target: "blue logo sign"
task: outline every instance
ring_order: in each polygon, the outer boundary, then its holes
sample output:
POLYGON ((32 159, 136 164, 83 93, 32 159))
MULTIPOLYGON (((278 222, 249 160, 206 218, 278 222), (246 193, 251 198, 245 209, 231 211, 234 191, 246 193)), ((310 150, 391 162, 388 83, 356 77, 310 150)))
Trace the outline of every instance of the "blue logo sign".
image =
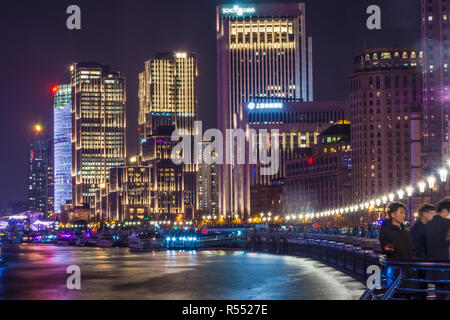
POLYGON ((283 107, 283 103, 276 102, 266 103, 267 102, 262 103, 250 102, 247 106, 249 110, 260 109, 282 109, 283 107))

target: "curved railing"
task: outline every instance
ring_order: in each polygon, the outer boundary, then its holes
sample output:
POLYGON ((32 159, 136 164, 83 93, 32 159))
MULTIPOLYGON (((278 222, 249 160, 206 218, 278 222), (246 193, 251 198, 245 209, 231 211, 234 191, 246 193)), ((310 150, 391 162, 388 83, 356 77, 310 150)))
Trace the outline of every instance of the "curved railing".
POLYGON ((450 260, 421 260, 417 259, 395 260, 390 260, 383 256, 378 260, 384 269, 380 276, 380 286, 366 289, 360 300, 405 300, 410 299, 423 300, 427 299, 428 294, 435 294, 438 299, 445 299, 449 297, 450 293, 450 260), (430 284, 435 286, 430 289, 430 284))

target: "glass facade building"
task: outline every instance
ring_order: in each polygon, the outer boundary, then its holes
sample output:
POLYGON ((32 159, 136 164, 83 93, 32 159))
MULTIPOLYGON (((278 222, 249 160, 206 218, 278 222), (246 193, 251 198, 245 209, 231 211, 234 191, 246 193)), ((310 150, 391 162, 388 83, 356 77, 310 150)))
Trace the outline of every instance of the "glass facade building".
MULTIPOLYGON (((241 6, 219 5, 216 9, 216 21, 218 92, 218 128, 223 132, 228 129, 237 128, 237 124, 242 118, 242 114, 239 110, 243 104, 255 99, 289 99, 307 101, 313 101, 312 38, 307 36, 306 32, 305 3, 273 3, 269 4, 247 5, 241 6)), ((243 195, 246 183, 241 178, 245 175, 227 164, 218 166, 219 180, 219 208, 220 214, 231 215, 247 215, 249 210, 243 195)))
POLYGON ((53 184, 52 159, 52 154, 51 150, 52 146, 52 142, 49 135, 44 132, 41 125, 36 125, 34 128, 34 132, 30 143, 29 164, 28 203, 28 209, 31 211, 44 213, 47 217, 53 213, 53 194, 52 190, 53 184))
POLYGON ((61 206, 72 200, 72 177, 71 173, 72 159, 71 134, 71 88, 70 84, 65 84, 54 87, 54 171, 54 195, 55 213, 61 213, 61 206))
MULTIPOLYGON (((190 134, 194 134, 194 122, 197 117, 197 79, 198 75, 197 66, 197 56, 193 53, 177 52, 159 53, 153 58, 145 62, 145 69, 139 76, 139 116, 138 121, 141 144, 144 148, 146 143, 157 136, 156 132, 161 128, 185 129, 190 134)), ((166 190, 159 193, 159 209, 160 213, 180 214, 185 212, 185 206, 198 208, 198 198, 196 194, 196 177, 198 170, 198 166, 193 164, 182 165, 183 179, 175 179, 180 184, 174 187, 172 179, 165 179, 166 169, 170 171, 179 171, 163 158, 158 156, 155 165, 164 166, 165 170, 156 169, 161 175, 154 178, 158 183, 159 191, 166 190), (179 195, 169 193, 181 191, 184 203, 179 204, 179 195), (168 192, 166 201, 163 197, 164 192, 168 192)), ((157 147, 172 148, 170 146, 156 142, 157 147)), ((157 137, 155 141, 162 140, 157 137)), ((169 136, 173 133, 167 132, 169 136)), ((148 155, 143 154, 146 159, 148 155)))
POLYGON ((106 184, 109 178, 110 168, 124 166, 126 157, 126 79, 117 72, 111 72, 109 67, 94 62, 74 63, 70 68, 71 72, 72 104, 72 177, 73 189, 72 200, 75 207, 94 204, 96 192, 102 184, 106 184))

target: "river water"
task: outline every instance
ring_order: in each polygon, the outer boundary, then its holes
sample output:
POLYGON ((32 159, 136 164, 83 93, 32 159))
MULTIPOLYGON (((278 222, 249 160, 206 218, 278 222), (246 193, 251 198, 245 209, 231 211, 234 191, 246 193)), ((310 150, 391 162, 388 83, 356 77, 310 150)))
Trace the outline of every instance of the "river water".
POLYGON ((237 251, 170 251, 139 253, 130 253, 128 248, 93 248, 61 247, 45 245, 14 244, 16 245, 3 245, 2 254, 8 261, 6 265, 0 268, 0 299, 128 299, 157 299, 194 300, 225 299, 266 300, 337 299, 342 300, 359 298, 365 288, 350 277, 319 262, 304 258, 237 251), (69 290, 66 283, 69 276, 66 271, 70 265, 79 265, 81 272, 81 290, 69 290))

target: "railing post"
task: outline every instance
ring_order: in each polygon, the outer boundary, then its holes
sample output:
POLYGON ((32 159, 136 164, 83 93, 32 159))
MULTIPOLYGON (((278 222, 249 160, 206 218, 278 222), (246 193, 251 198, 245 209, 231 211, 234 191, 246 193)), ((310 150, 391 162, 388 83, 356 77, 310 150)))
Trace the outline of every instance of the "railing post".
POLYGON ((344 263, 343 267, 346 269, 347 268, 346 263, 346 245, 344 241, 343 246, 343 265, 344 263))
POLYGON ((310 248, 309 239, 307 236, 306 241, 307 239, 306 243, 307 241, 307 256, 310 257, 311 257, 310 254, 310 248))
POLYGON ((356 273, 356 252, 355 247, 352 243, 353 259, 352 269, 353 273, 356 273))
POLYGON ((397 278, 385 294, 382 299, 383 300, 389 300, 395 293, 395 292, 399 285, 403 277, 403 272, 401 268, 399 274, 399 275, 397 278))
POLYGON ((363 268, 362 273, 364 277, 365 275, 365 273, 367 269, 366 254, 366 250, 363 248, 362 247, 363 253, 363 268))

